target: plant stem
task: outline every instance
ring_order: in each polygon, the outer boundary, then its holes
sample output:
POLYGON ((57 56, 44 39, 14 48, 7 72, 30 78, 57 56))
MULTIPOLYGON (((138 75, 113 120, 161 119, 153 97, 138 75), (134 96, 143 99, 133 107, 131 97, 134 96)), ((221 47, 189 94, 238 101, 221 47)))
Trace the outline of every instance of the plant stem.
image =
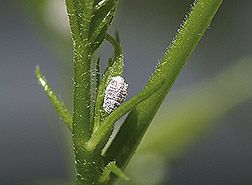
MULTIPOLYGON (((174 40, 165 54, 146 87, 149 88, 161 80, 165 78, 165 85, 148 99, 142 103, 139 104, 129 115, 116 136, 106 153, 106 160, 109 161, 116 160, 119 167, 124 168, 134 153, 145 132, 157 111, 170 89, 176 78, 181 71, 184 65, 197 45, 210 24, 213 18, 222 2, 222 0, 197 0, 190 14, 181 27, 174 40)), ((114 183, 113 179, 110 184, 114 183)))
POLYGON ((73 133, 72 133, 75 156, 75 164, 77 173, 76 180, 76 185, 94 185, 98 184, 100 166, 99 157, 98 157, 92 153, 86 151, 80 143, 86 142, 89 138, 91 134, 91 128, 92 124, 90 119, 91 113, 91 94, 90 90, 91 76, 91 48, 89 40, 89 32, 90 24, 93 12, 94 0, 86 0, 81 3, 76 0, 66 0, 66 4, 68 9, 71 28, 73 37, 74 57, 74 74, 73 107, 74 107, 73 114, 73 133), (76 19, 81 15, 83 17, 80 19, 76 19))

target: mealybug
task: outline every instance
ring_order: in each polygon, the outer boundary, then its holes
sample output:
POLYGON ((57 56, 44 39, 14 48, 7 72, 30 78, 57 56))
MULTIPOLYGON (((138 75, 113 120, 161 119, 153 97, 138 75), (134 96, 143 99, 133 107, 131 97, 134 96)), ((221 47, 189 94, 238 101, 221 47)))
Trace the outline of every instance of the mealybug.
POLYGON ((128 84, 126 83, 125 82, 124 78, 123 78, 119 76, 115 76, 117 77, 112 77, 105 91, 105 95, 104 99, 103 108, 108 114, 112 112, 115 109, 119 107, 121 103, 125 100, 127 93, 128 84))

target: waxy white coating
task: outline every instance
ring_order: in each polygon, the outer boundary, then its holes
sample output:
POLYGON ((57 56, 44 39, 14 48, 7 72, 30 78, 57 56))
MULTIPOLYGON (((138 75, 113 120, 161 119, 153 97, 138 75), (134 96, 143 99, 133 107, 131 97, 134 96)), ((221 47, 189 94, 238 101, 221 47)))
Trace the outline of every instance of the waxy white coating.
POLYGON ((119 107, 124 100, 125 100, 127 93, 128 84, 126 83, 125 82, 124 78, 123 78, 120 76, 115 76, 117 77, 112 77, 105 91, 104 103, 103 104, 103 109, 109 114, 114 110, 119 107))

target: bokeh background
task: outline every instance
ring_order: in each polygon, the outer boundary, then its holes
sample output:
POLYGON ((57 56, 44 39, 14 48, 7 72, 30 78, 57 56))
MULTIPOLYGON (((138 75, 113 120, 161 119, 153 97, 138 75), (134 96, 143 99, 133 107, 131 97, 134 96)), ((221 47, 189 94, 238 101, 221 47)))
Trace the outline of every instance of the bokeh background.
MULTIPOLYGON (((145 142, 127 170, 132 180, 131 184, 140 185, 159 185, 163 184, 178 185, 235 185, 239 184, 252 185, 252 100, 252 85, 251 81, 252 73, 252 14, 251 10, 252 0, 229 0, 224 1, 211 26, 175 83, 170 94, 162 106, 153 123, 154 125, 176 125, 167 128, 160 126, 149 131, 145 142), (177 129, 178 124, 188 125, 177 129), (185 117, 188 112, 194 116, 185 117), (159 146, 159 137, 162 141, 159 146), (166 132, 161 133, 160 129, 166 132)), ((72 75, 71 46, 66 14, 63 0, 0 0, 0 132, 0 185, 18 185, 49 184, 54 181, 62 183, 72 178, 73 165, 71 149, 70 136, 46 97, 36 82, 34 75, 35 66, 39 64, 47 79, 64 100, 71 108, 72 75)), ((193 1, 183 0, 138 0, 130 1, 122 0, 110 33, 119 32, 125 56, 125 77, 129 85, 129 98, 141 90, 176 32, 185 15, 189 10, 193 1)), ((107 58, 112 52, 110 46, 104 45, 102 57, 104 67, 107 58)))

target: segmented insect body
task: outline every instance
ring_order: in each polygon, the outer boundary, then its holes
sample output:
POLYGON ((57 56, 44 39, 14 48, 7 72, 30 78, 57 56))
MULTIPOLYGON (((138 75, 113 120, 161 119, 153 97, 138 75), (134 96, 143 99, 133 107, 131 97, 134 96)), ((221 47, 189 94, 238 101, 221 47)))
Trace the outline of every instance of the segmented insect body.
POLYGON ((115 76, 117 77, 112 77, 105 91, 105 95, 103 104, 103 108, 108 114, 112 112, 115 109, 119 107, 121 103, 125 100, 127 93, 128 84, 126 83, 125 82, 124 78, 123 78, 119 76, 115 76))

